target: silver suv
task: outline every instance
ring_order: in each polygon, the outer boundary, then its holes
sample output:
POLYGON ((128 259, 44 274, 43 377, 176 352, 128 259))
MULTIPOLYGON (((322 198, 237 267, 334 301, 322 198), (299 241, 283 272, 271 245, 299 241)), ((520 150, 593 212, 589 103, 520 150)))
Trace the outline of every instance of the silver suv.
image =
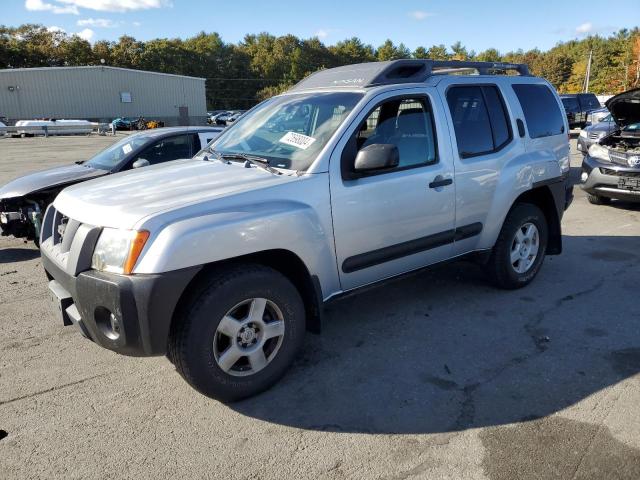
POLYGON ((230 402, 257 393, 274 384, 283 375, 301 347, 305 330, 320 331, 323 305, 350 291, 454 258, 475 256, 498 287, 511 289, 526 286, 539 272, 545 255, 561 254, 561 217, 570 203, 568 126, 559 97, 546 81, 530 76, 525 65, 419 60, 403 60, 346 66, 315 73, 281 96, 269 99, 249 111, 196 158, 114 175, 64 189, 44 216, 41 238, 42 261, 50 281, 50 289, 65 325, 73 324, 98 345, 126 355, 167 355, 187 382, 206 395, 230 402), (509 71, 520 75, 497 75, 509 71))

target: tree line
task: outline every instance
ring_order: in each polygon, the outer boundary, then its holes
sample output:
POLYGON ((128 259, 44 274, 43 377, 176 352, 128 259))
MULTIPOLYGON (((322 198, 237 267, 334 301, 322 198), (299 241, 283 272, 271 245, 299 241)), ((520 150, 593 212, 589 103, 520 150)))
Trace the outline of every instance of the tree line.
POLYGON ((249 34, 238 44, 224 42, 219 34, 202 32, 186 39, 158 38, 142 42, 126 34, 117 41, 97 41, 92 44, 77 36, 30 23, 16 27, 0 26, 0 68, 13 68, 100 65, 103 60, 105 65, 201 77, 205 77, 208 109, 247 108, 261 100, 283 91, 314 71, 352 63, 410 58, 428 58, 442 60, 472 60, 498 62, 527 63, 533 74, 544 77, 562 93, 582 92, 590 51, 592 56, 589 90, 598 94, 614 94, 640 85, 640 28, 623 29, 607 37, 595 36, 563 42, 544 52, 538 49, 510 51, 504 54, 493 48, 477 53, 458 42, 447 47, 443 44, 417 48, 412 51, 404 45, 388 40, 376 48, 354 37, 327 46, 317 37, 302 39, 293 35, 275 36, 267 33, 249 34))

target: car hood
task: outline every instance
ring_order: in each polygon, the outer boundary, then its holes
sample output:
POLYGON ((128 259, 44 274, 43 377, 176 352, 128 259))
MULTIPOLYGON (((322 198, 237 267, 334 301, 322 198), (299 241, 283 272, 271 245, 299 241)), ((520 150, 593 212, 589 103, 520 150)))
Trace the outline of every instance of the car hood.
POLYGON ((599 122, 584 128, 588 132, 612 132, 618 128, 615 122, 599 122))
POLYGON ((640 122, 640 88, 636 88, 617 95, 609 99, 605 104, 620 127, 624 127, 631 124, 640 122))
POLYGON ((145 218, 164 211, 168 211, 211 200, 293 181, 299 177, 292 175, 276 175, 257 167, 245 168, 242 163, 235 162, 227 164, 222 162, 188 159, 132 170, 87 182, 64 189, 55 200, 55 207, 69 217, 81 222, 105 227, 133 229, 145 218))
POLYGON ((98 177, 110 173, 106 171, 85 166, 74 164, 41 171, 20 177, 8 183, 0 188, 0 199, 16 198, 22 196, 49 188, 82 181, 98 177))

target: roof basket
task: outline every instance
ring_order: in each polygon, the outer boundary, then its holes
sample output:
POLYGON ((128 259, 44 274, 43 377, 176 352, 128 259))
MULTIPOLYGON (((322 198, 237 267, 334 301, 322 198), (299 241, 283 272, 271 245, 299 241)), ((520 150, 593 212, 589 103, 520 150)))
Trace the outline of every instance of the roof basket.
POLYGON ((384 62, 373 62, 350 65, 319 71, 304 79, 292 88, 293 91, 316 88, 339 87, 368 87, 387 84, 408 83, 419 83, 434 75, 451 74, 478 74, 483 75, 503 73, 513 71, 522 76, 530 75, 526 64, 462 61, 445 61, 424 59, 426 60, 399 60, 384 62))

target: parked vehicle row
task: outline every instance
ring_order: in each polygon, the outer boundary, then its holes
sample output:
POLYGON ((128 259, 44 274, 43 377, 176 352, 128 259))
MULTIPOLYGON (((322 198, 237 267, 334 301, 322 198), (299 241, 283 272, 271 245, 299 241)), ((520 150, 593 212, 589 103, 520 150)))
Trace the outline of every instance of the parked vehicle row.
POLYGON ((212 125, 229 125, 233 123, 241 117, 246 111, 244 110, 231 110, 229 111, 215 111, 208 115, 208 118, 207 122, 212 125))
POLYGON ((12 181, 0 188, 0 234, 4 236, 10 235, 38 242, 44 212, 61 190, 68 186, 91 179, 119 172, 179 159, 190 158, 221 133, 222 127, 178 127, 152 130, 129 135, 86 161, 73 165, 58 167, 27 175, 12 181))
POLYGON ((547 81, 530 75, 525 65, 421 60, 400 60, 328 69, 311 75, 289 91, 260 104, 230 126, 196 158, 135 169, 65 188, 46 211, 39 231, 42 259, 57 310, 64 325, 75 324, 84 335, 103 347, 127 355, 167 355, 183 378, 201 393, 224 400, 242 399, 270 387, 283 375, 301 348, 305 330, 320 331, 324 305, 346 293, 462 255, 478 260, 497 287, 522 288, 535 278, 546 256, 562 252, 561 217, 573 198, 569 172, 568 123, 559 97, 547 81), (492 75, 498 71, 513 71, 520 75, 492 75), (479 75, 447 75, 474 70, 479 75))

